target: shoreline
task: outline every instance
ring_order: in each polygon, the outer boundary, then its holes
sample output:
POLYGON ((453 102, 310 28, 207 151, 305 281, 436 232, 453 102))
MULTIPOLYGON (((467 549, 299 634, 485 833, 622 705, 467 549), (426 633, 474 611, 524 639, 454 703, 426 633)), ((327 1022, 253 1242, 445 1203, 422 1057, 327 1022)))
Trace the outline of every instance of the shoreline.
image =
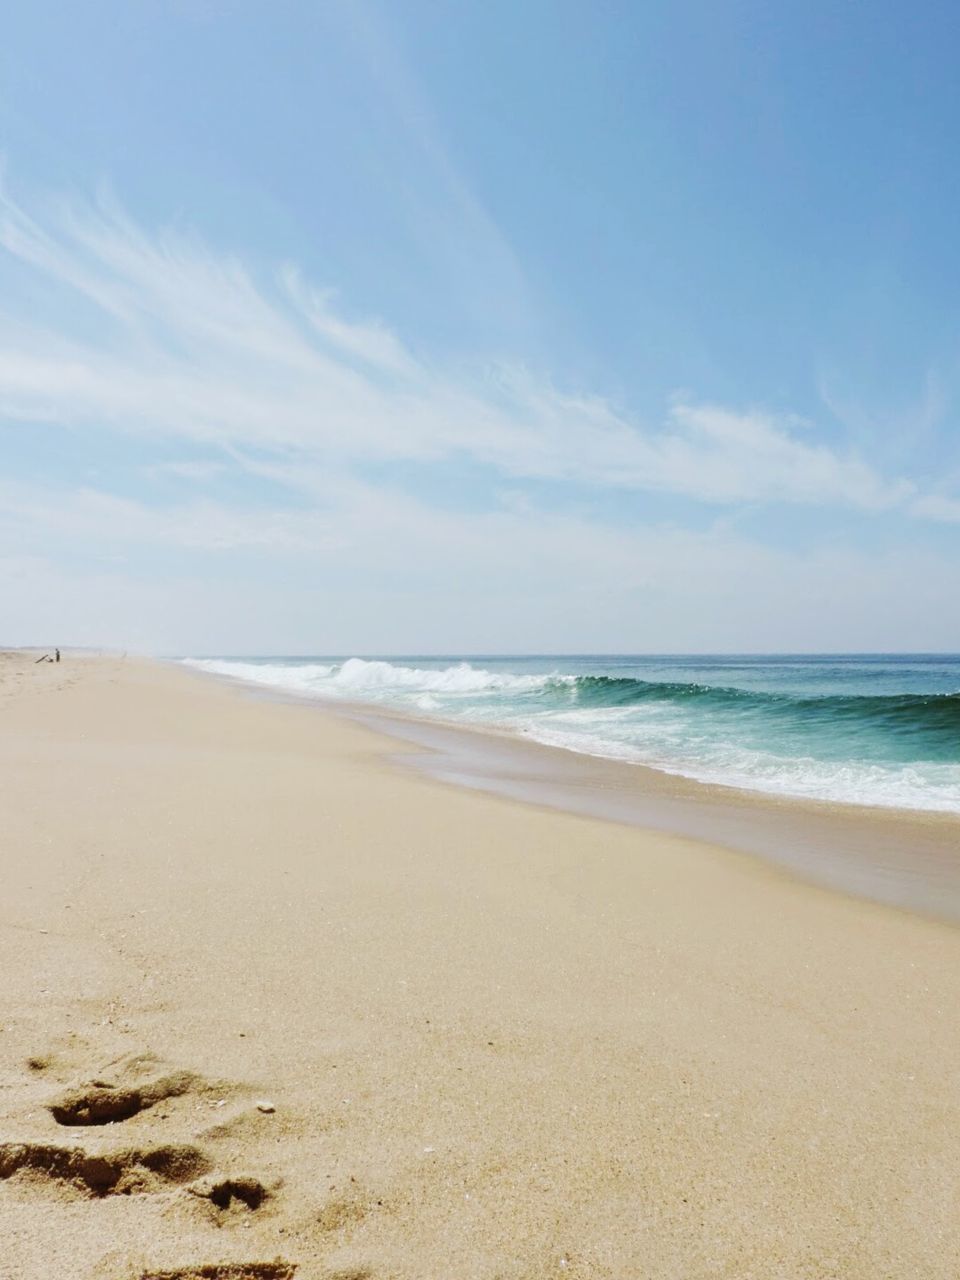
POLYGON ((416 749, 392 753, 397 763, 443 782, 504 796, 517 801, 624 824, 635 828, 702 840, 753 857, 821 887, 951 923, 960 923, 960 814, 871 806, 767 793, 706 782, 643 765, 543 743, 501 726, 458 723, 417 715, 405 709, 286 691, 168 660, 194 674, 237 687, 249 696, 311 707, 359 723, 416 749))
POLYGON ((717 844, 561 812, 444 783, 395 762, 396 740, 311 704, 240 695, 237 688, 161 663, 90 658, 34 668, 0 657, 0 815, 7 853, 0 935, 5 1001, 0 1033, 0 1229, 6 1270, 18 1280, 198 1280, 287 1280, 613 1280, 642 1275, 661 1280, 874 1280, 880 1276, 954 1280, 960 1249, 960 1155, 953 1137, 960 1112, 960 932, 954 926, 821 889, 717 844), (119 1106, 110 1124, 83 1124, 75 1100, 119 1106))
MULTIPOLYGON (((821 777, 813 787, 792 781, 789 770, 772 782, 728 772, 667 755, 654 759, 614 736, 555 732, 552 717, 519 718, 507 709, 502 717, 462 715, 437 703, 431 692, 436 686, 441 701, 451 690, 471 698, 500 682, 519 681, 523 692, 541 691, 555 681, 562 685, 587 680, 636 683, 645 688, 677 689, 724 695, 738 690, 647 679, 643 673, 642 656, 632 661, 635 674, 621 677, 607 672, 546 670, 496 672, 497 657, 402 658, 202 658, 182 657, 166 659, 215 676, 288 696, 363 708, 433 724, 490 733, 627 766, 722 792, 865 812, 877 810, 960 819, 960 791, 940 792, 936 781, 928 779, 924 790, 896 794, 889 791, 851 793, 836 785, 850 767, 867 767, 868 759, 837 759, 832 766, 833 779, 821 777), (390 696, 385 700, 356 691, 368 684, 363 669, 373 667, 421 678, 428 705, 390 696), (404 662, 448 662, 447 668, 422 670, 405 667, 404 662), (340 680, 355 663, 359 670, 350 671, 344 696, 340 680), (472 669, 470 663, 489 663, 495 670, 472 669), (263 675, 280 671, 286 679, 263 675), (323 678, 333 674, 329 689, 323 678), (468 682, 461 688, 458 682, 462 675, 468 682), (443 678, 454 677, 449 689, 443 678)), ((909 713, 960 694, 951 688, 926 691, 884 691, 874 697, 862 693, 825 692, 808 695, 816 707, 837 700, 866 705, 878 699, 885 703, 910 703, 909 713)), ((834 654, 834 668, 876 659, 885 655, 834 654)), ((781 765, 812 763, 801 750, 792 757, 779 757, 781 765)), ((952 664, 954 681, 960 678, 960 655, 944 655, 942 659, 952 664)), ((748 686, 741 690, 747 698, 775 696, 748 686)), ((910 662, 941 655, 904 655, 896 655, 897 661, 910 662)), ((548 661, 537 656, 512 660, 521 666, 548 661)), ((789 654, 770 659, 774 666, 795 661, 789 654)), ((783 691, 787 700, 805 700, 797 690, 783 691)), ((935 762, 925 758, 912 762, 917 769, 935 762)), ((580 661, 575 655, 561 660, 569 667, 580 661)), ((589 667, 600 661, 592 656, 581 660, 589 667)), ((397 690, 411 687, 408 679, 400 679, 397 690)), ((683 664, 691 659, 682 655, 669 661, 683 664)), ((377 677, 370 687, 374 690, 381 686, 377 677)), ((823 757, 818 764, 825 768, 830 761, 823 757)), ((718 661, 708 657, 702 660, 710 665, 718 661)), ((936 752, 939 744, 925 744, 936 752)))

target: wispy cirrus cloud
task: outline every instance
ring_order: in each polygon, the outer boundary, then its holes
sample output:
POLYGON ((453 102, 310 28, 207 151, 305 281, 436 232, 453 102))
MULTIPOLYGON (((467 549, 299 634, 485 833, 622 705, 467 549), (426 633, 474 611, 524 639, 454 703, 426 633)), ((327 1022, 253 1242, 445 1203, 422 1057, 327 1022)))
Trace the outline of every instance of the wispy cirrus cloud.
POLYGON ((438 367, 380 321, 348 319, 329 292, 313 286, 290 264, 261 280, 247 263, 217 254, 192 237, 171 232, 147 233, 111 201, 64 207, 41 221, 3 192, 0 196, 0 243, 8 262, 56 296, 60 290, 97 316, 93 326, 72 307, 50 304, 27 320, 11 291, 0 307, 0 417, 264 452, 291 463, 345 467, 364 463, 473 461, 511 478, 559 481, 627 491, 673 494, 711 504, 771 502, 844 507, 868 511, 899 510, 924 520, 955 521, 956 498, 925 493, 908 477, 886 477, 855 452, 827 444, 802 422, 680 400, 653 426, 638 422, 601 397, 569 394, 523 367, 500 366, 467 372, 438 367))
POLYGON ((79 546, 95 557, 103 550, 159 548, 207 552, 262 550, 274 553, 329 551, 343 545, 334 520, 324 513, 273 508, 260 509, 240 508, 201 497, 162 506, 84 486, 66 491, 21 483, 0 482, 0 529, 5 547, 20 539, 30 547, 44 542, 58 544, 66 550, 79 546))

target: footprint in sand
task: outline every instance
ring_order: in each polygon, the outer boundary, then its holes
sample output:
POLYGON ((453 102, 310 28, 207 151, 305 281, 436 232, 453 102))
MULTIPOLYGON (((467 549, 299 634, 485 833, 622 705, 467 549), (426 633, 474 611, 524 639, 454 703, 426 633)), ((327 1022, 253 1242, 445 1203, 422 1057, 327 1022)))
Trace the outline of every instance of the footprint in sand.
POLYGON ((277 1260, 272 1262, 231 1263, 223 1264, 204 1264, 169 1270, 144 1272, 138 1280, 292 1280, 298 1264, 277 1260))
POLYGON ((110 1195, 146 1193, 160 1189, 164 1184, 188 1182, 210 1171, 210 1162, 199 1148, 186 1144, 173 1144, 141 1149, 134 1148, 106 1153, 91 1153, 81 1148, 44 1143, 0 1143, 0 1181, 18 1177, 32 1180, 41 1179, 70 1184, 83 1194, 99 1198, 110 1195))
POLYGON ((230 1220, 260 1211, 270 1202, 278 1184, 269 1189, 260 1179, 250 1176, 223 1177, 214 1175, 192 1182, 186 1189, 218 1227, 225 1226, 230 1220))
MULTIPOLYGON (((160 1190, 168 1183, 188 1183, 212 1171, 214 1165, 205 1150, 191 1143, 131 1144, 121 1149, 88 1149, 49 1142, 0 1143, 0 1179, 48 1180, 71 1185, 83 1194, 95 1197, 160 1190)), ((127 1055, 108 1065, 107 1076, 66 1090, 46 1105, 56 1124, 67 1128, 110 1127, 123 1124, 160 1103, 191 1094, 218 1098, 236 1090, 222 1082, 213 1083, 188 1070, 162 1071, 162 1064, 150 1054, 127 1055)), ((219 1212, 238 1207, 257 1210, 270 1194, 256 1177, 217 1178, 188 1188, 219 1212)), ((27 1062, 32 1073, 45 1068, 49 1059, 38 1056, 27 1062)))
POLYGON ((105 1081, 95 1081, 89 1086, 70 1090, 48 1106, 57 1123, 66 1126, 95 1126, 123 1122, 165 1100, 182 1096, 201 1087, 203 1083, 200 1078, 189 1072, 181 1071, 141 1085, 132 1087, 117 1086, 105 1081))
MULTIPOLYGON (((245 1175, 224 1176, 214 1172, 213 1162, 202 1147, 189 1143, 141 1144, 102 1150, 54 1142, 0 1142, 0 1180, 36 1186, 45 1183, 71 1187, 79 1195, 92 1199, 121 1195, 148 1194, 179 1186, 196 1202, 202 1202, 219 1228, 240 1215, 258 1211, 271 1200, 280 1183, 269 1186, 256 1177, 245 1175)), ((55 1123, 66 1128, 105 1128, 125 1124, 161 1103, 191 1095, 222 1103, 225 1095, 246 1092, 239 1086, 210 1081, 190 1071, 162 1069, 164 1064, 150 1054, 120 1057, 88 1083, 68 1088, 46 1104, 55 1123)), ((292 1280, 298 1264, 278 1259, 271 1261, 191 1264, 177 1269, 144 1272, 139 1280, 292 1280)), ((26 1064, 31 1073, 44 1074, 53 1063, 49 1055, 37 1055, 26 1064)), ((258 1104, 258 1113, 272 1114, 273 1105, 258 1104)))
MULTIPOLYGON (((82 1084, 75 1084, 47 1104, 57 1123, 69 1127, 113 1124, 127 1120, 167 1100, 189 1095, 222 1097, 238 1091, 238 1087, 223 1081, 210 1081, 191 1071, 173 1069, 151 1053, 125 1054, 103 1065, 82 1084)), ((31 1073, 45 1073, 51 1062, 51 1055, 37 1055, 27 1061, 31 1073)))

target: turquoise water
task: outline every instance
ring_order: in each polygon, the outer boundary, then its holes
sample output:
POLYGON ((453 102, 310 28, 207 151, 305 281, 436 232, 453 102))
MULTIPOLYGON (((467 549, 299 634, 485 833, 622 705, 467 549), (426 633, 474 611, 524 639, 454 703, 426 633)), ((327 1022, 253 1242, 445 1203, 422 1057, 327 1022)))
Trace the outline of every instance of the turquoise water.
POLYGON ((707 656, 604 656, 559 657, 303 658, 186 659, 189 664, 214 673, 308 697, 378 704, 448 721, 490 725, 571 750, 632 761, 686 777, 763 792, 881 806, 960 812, 960 655, 707 656))

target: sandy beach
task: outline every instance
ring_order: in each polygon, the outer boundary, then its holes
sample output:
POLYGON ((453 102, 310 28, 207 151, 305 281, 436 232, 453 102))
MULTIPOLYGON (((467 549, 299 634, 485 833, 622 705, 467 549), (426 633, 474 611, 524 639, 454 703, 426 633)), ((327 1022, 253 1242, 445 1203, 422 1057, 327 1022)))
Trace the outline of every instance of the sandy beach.
POLYGON ((530 1280, 541 1278, 793 1280, 954 1280, 960 1269, 960 933, 954 926, 811 885, 756 858, 706 843, 458 788, 392 763, 396 742, 319 707, 272 702, 166 664, 71 656, 57 667, 18 653, 0 657, 0 827, 3 833, 0 1047, 0 1276, 5 1280, 315 1280, 530 1280))

